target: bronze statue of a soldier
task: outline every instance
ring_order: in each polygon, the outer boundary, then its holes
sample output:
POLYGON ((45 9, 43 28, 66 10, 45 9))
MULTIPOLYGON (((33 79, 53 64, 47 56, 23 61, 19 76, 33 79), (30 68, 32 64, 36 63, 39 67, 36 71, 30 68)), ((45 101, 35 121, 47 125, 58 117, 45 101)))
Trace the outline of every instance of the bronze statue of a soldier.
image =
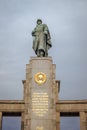
POLYGON ((32 32, 32 36, 34 37, 33 44, 33 48, 35 52, 38 57, 47 57, 48 55, 48 50, 52 47, 51 43, 51 39, 49 30, 46 24, 42 24, 42 20, 40 19, 38 19, 37 22, 37 24, 35 28, 32 32))

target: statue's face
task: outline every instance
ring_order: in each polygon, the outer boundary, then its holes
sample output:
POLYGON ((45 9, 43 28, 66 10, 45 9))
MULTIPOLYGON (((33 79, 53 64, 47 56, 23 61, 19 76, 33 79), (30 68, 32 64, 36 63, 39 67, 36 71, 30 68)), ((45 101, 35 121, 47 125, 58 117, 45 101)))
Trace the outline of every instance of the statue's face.
POLYGON ((37 22, 38 26, 39 25, 43 23, 40 21, 37 22))

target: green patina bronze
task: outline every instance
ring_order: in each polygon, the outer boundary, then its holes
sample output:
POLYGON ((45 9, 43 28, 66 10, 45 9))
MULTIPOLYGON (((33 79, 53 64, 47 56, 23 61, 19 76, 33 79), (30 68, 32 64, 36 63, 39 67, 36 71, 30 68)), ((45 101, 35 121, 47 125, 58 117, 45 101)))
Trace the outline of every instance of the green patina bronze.
POLYGON ((38 57, 47 57, 48 55, 48 50, 52 47, 50 33, 48 28, 46 24, 42 24, 42 20, 40 19, 38 19, 37 22, 37 24, 35 28, 32 32, 32 36, 34 37, 33 44, 33 48, 35 52, 38 57))

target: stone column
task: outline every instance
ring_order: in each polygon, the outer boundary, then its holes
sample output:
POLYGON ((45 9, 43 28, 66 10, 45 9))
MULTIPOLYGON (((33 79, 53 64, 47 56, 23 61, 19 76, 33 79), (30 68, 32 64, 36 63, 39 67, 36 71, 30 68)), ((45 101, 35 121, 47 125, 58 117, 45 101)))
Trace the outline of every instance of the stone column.
POLYGON ((56 130, 60 130, 60 112, 56 112, 56 130))
POLYGON ((2 130, 2 112, 0 112, 0 130, 2 130))
POLYGON ((80 112, 80 130, 87 130, 86 127, 86 113, 84 112, 80 112))
POLYGON ((87 130, 87 111, 86 113, 86 130, 87 130))
POLYGON ((21 117, 21 130, 24 130, 24 112, 22 112, 21 117))

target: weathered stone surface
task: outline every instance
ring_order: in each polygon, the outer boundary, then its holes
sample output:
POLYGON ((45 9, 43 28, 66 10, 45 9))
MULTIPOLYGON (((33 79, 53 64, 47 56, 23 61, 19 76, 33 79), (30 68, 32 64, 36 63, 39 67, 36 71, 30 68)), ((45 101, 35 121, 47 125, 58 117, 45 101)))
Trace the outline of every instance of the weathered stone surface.
POLYGON ((55 107, 52 107, 56 105, 55 98, 55 66, 52 62, 52 58, 50 57, 44 57, 40 58, 36 57, 31 57, 30 64, 26 66, 26 82, 24 86, 26 86, 23 88, 26 88, 25 95, 25 103, 29 104, 29 107, 26 107, 26 111, 28 108, 28 112, 26 116, 25 114, 25 122, 27 122, 28 118, 32 121, 28 124, 28 123, 24 125, 27 126, 29 125, 29 128, 32 130, 38 130, 41 126, 41 129, 45 129, 50 130, 56 129, 56 126, 53 125, 56 124, 56 111, 55 107), (35 82, 35 78, 34 77, 36 73, 37 73, 40 72, 45 73, 47 78, 45 83, 40 85, 35 82), (36 104, 31 101, 34 100, 35 100, 36 103, 39 100, 36 107, 39 109, 34 108, 36 106, 31 104, 36 104), (44 105, 38 107, 38 103, 42 105, 44 105), (35 94, 37 94, 37 97, 35 97, 35 94), (32 110, 35 109, 34 111, 32 110), (45 105, 44 103, 45 101, 45 105), (42 108, 39 108, 40 107, 42 108))

